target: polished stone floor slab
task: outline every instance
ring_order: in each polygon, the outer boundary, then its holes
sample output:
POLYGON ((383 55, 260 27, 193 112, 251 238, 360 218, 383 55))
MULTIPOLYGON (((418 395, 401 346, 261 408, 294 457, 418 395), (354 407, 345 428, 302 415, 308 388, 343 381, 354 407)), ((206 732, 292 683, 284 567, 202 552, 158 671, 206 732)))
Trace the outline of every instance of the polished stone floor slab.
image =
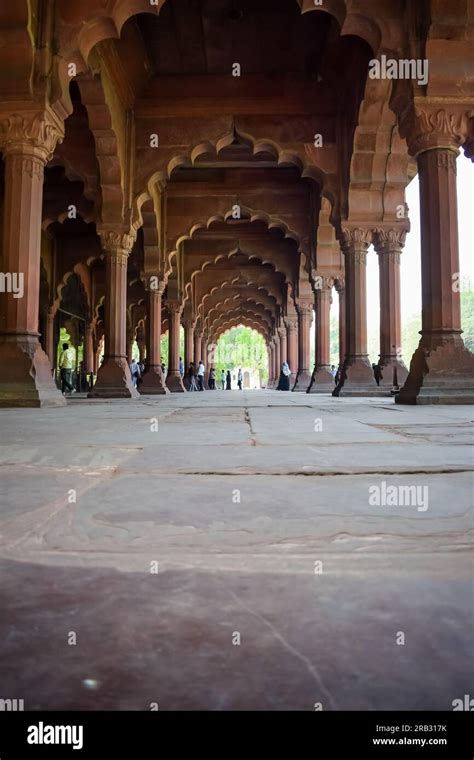
POLYGON ((26 709, 148 709, 156 701, 162 709, 313 709, 316 702, 325 709, 444 710, 472 688, 472 635, 474 619, 472 588, 473 482, 472 407, 399 407, 390 399, 333 399, 329 396, 238 391, 142 398, 137 401, 70 401, 66 409, 0 411, 0 567, 2 572, 0 631, 0 698, 24 698, 26 709), (419 500, 395 505, 370 498, 394 488, 419 500))

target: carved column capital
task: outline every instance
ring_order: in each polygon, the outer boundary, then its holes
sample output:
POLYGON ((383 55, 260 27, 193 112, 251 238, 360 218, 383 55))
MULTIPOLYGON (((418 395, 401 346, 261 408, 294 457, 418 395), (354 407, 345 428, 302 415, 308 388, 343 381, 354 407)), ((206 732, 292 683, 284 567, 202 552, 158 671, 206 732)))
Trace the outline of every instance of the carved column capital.
POLYGON ((2 116, 0 113, 0 146, 5 154, 18 154, 33 157, 40 161, 44 166, 52 157, 57 144, 64 139, 64 122, 50 109, 41 112, 21 111, 2 116))
POLYGON ((347 226, 342 228, 342 237, 341 242, 344 254, 345 253, 350 250, 357 250, 366 251, 372 242, 373 235, 371 227, 351 226, 352 227, 347 226))
POLYGON ((469 134, 469 118, 474 115, 474 109, 466 104, 447 104, 440 107, 440 103, 421 102, 419 101, 400 119, 400 135, 406 138, 410 154, 416 157, 427 150, 438 149, 447 149, 457 155, 460 146, 466 142, 469 134))
POLYGON ((312 316, 313 310, 313 303, 309 302, 302 301, 296 305, 296 308, 299 315, 304 316, 312 316))
POLYGON ((298 323, 297 319, 289 317, 286 317, 284 321, 288 332, 291 333, 296 331, 298 327, 298 323))
POLYGON ((166 306, 170 315, 176 315, 180 317, 182 313, 183 309, 183 305, 182 303, 178 301, 169 300, 167 301, 166 302, 166 306))
POLYGON ((287 334, 287 331, 285 326, 279 326, 281 327, 277 328, 277 332, 280 338, 285 338, 287 334))
POLYGON ((345 277, 343 276, 338 275, 336 280, 335 281, 335 288, 338 293, 345 291, 346 284, 345 281, 345 277))
POLYGON ((128 232, 120 232, 109 230, 100 230, 99 232, 102 248, 106 254, 127 259, 132 248, 136 238, 128 232))
POLYGON ((407 230, 402 228, 375 228, 373 238, 375 250, 379 254, 391 254, 391 253, 400 255, 403 249, 405 242, 407 230))
POLYGON ((334 284, 334 277, 320 274, 319 275, 314 269, 312 273, 312 278, 313 290, 315 293, 319 291, 330 291, 334 284))

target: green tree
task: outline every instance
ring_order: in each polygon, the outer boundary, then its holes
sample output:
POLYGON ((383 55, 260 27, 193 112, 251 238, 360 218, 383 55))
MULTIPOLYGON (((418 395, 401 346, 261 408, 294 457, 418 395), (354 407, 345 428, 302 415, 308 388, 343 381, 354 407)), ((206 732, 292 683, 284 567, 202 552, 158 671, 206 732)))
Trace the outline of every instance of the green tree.
POLYGON ((222 370, 232 370, 239 366, 253 368, 259 370, 262 382, 266 383, 268 379, 268 359, 266 345, 264 339, 257 331, 247 327, 241 326, 230 329, 220 337, 213 355, 213 362, 218 379, 222 370))
POLYGON ((474 352, 474 292, 461 292, 461 323, 463 331, 464 331, 462 337, 467 348, 472 352, 474 352))

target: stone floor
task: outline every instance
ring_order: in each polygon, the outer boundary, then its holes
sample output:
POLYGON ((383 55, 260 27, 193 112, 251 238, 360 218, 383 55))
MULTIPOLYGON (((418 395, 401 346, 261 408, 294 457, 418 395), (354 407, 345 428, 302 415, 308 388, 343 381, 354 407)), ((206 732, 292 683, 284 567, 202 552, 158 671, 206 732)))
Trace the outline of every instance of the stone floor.
POLYGON ((302 394, 218 391, 128 402, 70 400, 67 409, 1 410, 0 565, 0 698, 24 699, 26 709, 151 709, 230 709, 322 709, 443 710, 472 690, 472 516, 473 476, 471 407, 400 407, 388 399, 340 399, 302 394), (419 486, 424 500, 407 506, 372 506, 369 488, 386 486, 419 486))

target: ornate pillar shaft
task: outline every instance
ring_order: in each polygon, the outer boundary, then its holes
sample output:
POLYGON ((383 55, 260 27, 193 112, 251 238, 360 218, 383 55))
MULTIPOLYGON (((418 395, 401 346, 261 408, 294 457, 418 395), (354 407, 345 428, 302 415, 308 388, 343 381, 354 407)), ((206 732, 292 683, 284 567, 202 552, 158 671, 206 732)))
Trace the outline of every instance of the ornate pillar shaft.
POLYGON ((147 358, 146 336, 141 336, 137 341, 140 357, 140 362, 144 365, 145 365, 147 358))
POLYGON ((89 393, 89 397, 118 398, 137 398, 139 394, 134 387, 131 378, 127 354, 126 316, 127 296, 127 271, 128 257, 133 245, 134 239, 130 234, 102 230, 100 234, 101 242, 104 251, 106 275, 105 280, 106 289, 105 306, 105 335, 104 360, 98 372, 97 381, 94 387, 89 393))
POLYGON ((275 346, 274 355, 274 376, 277 383, 279 379, 281 367, 280 346, 280 339, 278 333, 274 337, 274 348, 275 346))
POLYGON ((86 326, 84 340, 84 368, 86 373, 94 372, 94 328, 93 324, 89 322, 86 326))
POLYGON ((339 363, 341 367, 344 362, 346 353, 346 294, 345 287, 340 286, 338 287, 339 303, 339 363))
POLYGON ((129 364, 131 363, 133 358, 133 354, 134 338, 128 335, 127 336, 127 361, 129 364))
POLYGON ((298 323, 296 315, 293 317, 288 317, 285 322, 287 330, 287 360, 291 371, 290 386, 292 387, 296 381, 298 365, 298 323))
POLYGON ((389 229, 389 230, 375 230, 374 244, 379 260, 380 319, 380 357, 379 364, 381 375, 379 382, 383 385, 394 387, 405 381, 408 373, 402 359, 401 340, 401 305, 400 282, 400 258, 404 243, 405 235, 405 230, 389 229))
POLYGON ((161 335, 162 331, 161 327, 162 295, 161 291, 148 288, 147 333, 147 363, 149 368, 153 368, 155 372, 159 367, 159 373, 161 378, 161 335))
POLYGON ((167 306, 169 318, 169 368, 166 383, 169 389, 172 393, 185 392, 185 390, 179 368, 180 344, 180 335, 181 317, 183 306, 180 302, 174 301, 168 301, 167 306))
POLYGON ((310 385, 307 393, 324 392, 331 392, 334 388, 334 381, 330 369, 330 309, 332 301, 332 290, 333 280, 324 277, 322 287, 315 291, 316 322, 315 337, 315 365, 310 385))
POLYGON ((273 342, 268 343, 269 365, 269 375, 268 386, 269 388, 273 387, 275 378, 274 375, 274 346, 273 342))
POLYGON ((346 274, 346 280, 348 288, 348 293, 346 329, 347 358, 351 360, 362 359, 366 360, 368 356, 367 347, 367 316, 366 293, 366 260, 368 245, 363 242, 355 242, 345 250, 346 274))
POLYGON ((443 108, 427 99, 417 98, 413 109, 401 123, 401 133, 407 140, 410 154, 416 157, 419 172, 421 251, 422 311, 422 326, 420 343, 410 363, 410 371, 403 387, 396 397, 398 403, 416 404, 425 403, 474 403, 474 355, 465 348, 461 335, 457 200, 456 175, 456 160, 460 146, 466 142, 469 134, 469 121, 472 111, 472 102, 447 104, 443 108))
POLYGON ((106 287, 105 324, 106 328, 105 339, 105 358, 124 358, 126 354, 126 322, 125 318, 126 304, 128 249, 108 249, 105 257, 106 271, 106 287))
POLYGON ((151 276, 146 286, 147 292, 147 314, 146 345, 147 359, 146 368, 140 388, 140 393, 144 395, 164 395, 169 392, 163 380, 161 365, 161 345, 162 323, 162 293, 165 285, 161 283, 160 287, 156 287, 157 277, 151 276))
POLYGON ((190 321, 186 321, 184 325, 185 333, 185 358, 184 356, 186 370, 187 370, 191 362, 194 362, 194 324, 190 321))
POLYGON ((293 390, 306 392, 311 382, 312 373, 310 371, 310 331, 313 315, 313 303, 309 302, 301 302, 297 305, 298 321, 298 372, 295 384, 293 390))
POLYGON ((48 309, 45 318, 45 343, 46 353, 48 357, 50 364, 51 368, 53 369, 55 365, 55 358, 54 331, 55 313, 52 309, 48 309))
POLYGON ((286 362, 288 360, 287 349, 287 332, 284 327, 280 327, 278 331, 280 342, 280 363, 286 362))
POLYGON ((382 360, 394 358, 400 353, 401 343, 401 319, 400 296, 400 252, 392 250, 383 252, 379 251, 380 316, 380 354, 382 360))
POLYGON ((422 345, 431 349, 448 341, 461 346, 460 289, 453 287, 455 274, 459 272, 458 226, 457 210, 456 163, 457 150, 439 148, 425 151, 418 156, 420 200, 421 252, 422 280, 422 345))
POLYGON ((0 147, 3 151, 5 164, 2 268, 5 279, 4 291, 0 295, 1 314, 0 324, 0 406, 64 406, 65 400, 52 380, 50 361, 38 341, 41 228, 44 166, 52 156, 57 142, 64 134, 63 124, 53 112, 49 111, 38 113, 22 112, 0 119, 0 147))
POLYGON ((377 388, 372 368, 368 358, 367 343, 366 269, 367 252, 372 239, 371 229, 348 228, 343 230, 343 248, 345 264, 345 274, 346 296, 345 306, 346 318, 346 354, 338 385, 333 392, 333 396, 346 395, 377 395, 377 388))
POLYGON ((202 350, 202 332, 194 328, 194 356, 196 367, 198 366, 200 360, 203 359, 202 350))
POLYGON ((332 300, 331 295, 331 288, 328 286, 316 291, 316 327, 315 334, 316 338, 315 355, 316 366, 319 368, 330 368, 330 309, 332 300))
POLYGON ((205 331, 202 336, 201 349, 202 355, 202 359, 205 365, 206 369, 206 374, 209 370, 208 361, 208 346, 209 336, 205 331))

